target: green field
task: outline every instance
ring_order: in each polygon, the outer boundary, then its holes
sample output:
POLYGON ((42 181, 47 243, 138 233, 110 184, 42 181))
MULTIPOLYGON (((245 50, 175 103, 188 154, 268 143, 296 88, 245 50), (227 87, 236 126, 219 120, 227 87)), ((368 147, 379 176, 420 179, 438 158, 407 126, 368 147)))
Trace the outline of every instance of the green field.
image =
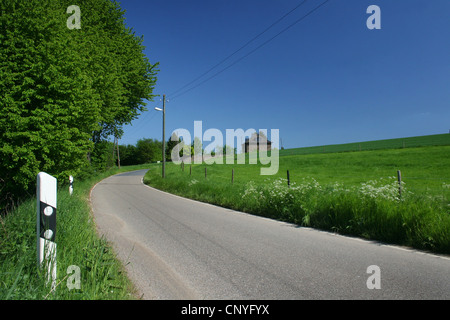
POLYGON ((180 166, 168 162, 166 170, 166 179, 161 179, 161 165, 153 166, 146 175, 145 182, 157 188, 187 197, 250 213, 321 229, 443 253, 450 253, 450 146, 430 146, 422 147, 351 152, 286 155, 280 157, 280 165, 278 173, 272 176, 261 176, 259 164, 185 165, 184 172, 180 166), (398 169, 402 175, 401 196, 397 179, 398 169), (290 187, 287 186, 287 173, 289 169, 290 187), (232 169, 234 173, 234 180, 232 184, 232 169))
POLYGON ((280 157, 280 168, 275 176, 260 176, 260 165, 239 164, 229 165, 184 165, 184 172, 180 166, 168 162, 166 170, 166 179, 161 179, 161 163, 115 169, 99 174, 95 173, 84 179, 75 181, 75 190, 73 196, 68 195, 67 186, 60 184, 58 194, 58 276, 56 290, 52 292, 36 266, 36 199, 32 198, 24 201, 5 216, 0 216, 0 299, 136 299, 135 291, 109 244, 97 235, 90 211, 88 197, 89 191, 95 183, 108 176, 119 172, 149 168, 144 181, 154 187, 187 197, 254 214, 315 228, 446 254, 450 254, 450 146, 430 146, 423 147, 351 152, 286 155, 280 157), (81 272, 81 289, 67 289, 68 276, 67 268, 72 265, 80 266, 81 272), (402 171, 402 194, 400 197, 397 179, 397 169, 402 171), (290 173, 290 187, 287 186, 287 169, 290 173), (234 173, 234 180, 232 184, 232 169, 234 173))
POLYGON ((376 150, 393 149, 408 148, 428 146, 437 146, 450 145, 450 134, 435 134, 437 135, 432 135, 411 137, 392 139, 358 142, 344 144, 328 145, 309 147, 297 148, 281 150, 280 153, 281 156, 288 155, 299 155, 304 154, 325 153, 348 152, 361 151, 376 150))

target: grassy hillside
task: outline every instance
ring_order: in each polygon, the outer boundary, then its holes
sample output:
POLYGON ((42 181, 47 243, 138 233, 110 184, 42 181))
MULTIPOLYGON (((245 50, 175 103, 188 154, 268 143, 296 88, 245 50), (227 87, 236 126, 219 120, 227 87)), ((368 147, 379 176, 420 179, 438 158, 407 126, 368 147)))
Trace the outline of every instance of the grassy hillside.
POLYGON ((450 145, 450 134, 438 134, 436 135, 421 136, 391 139, 370 141, 350 143, 345 144, 329 145, 309 147, 297 148, 281 150, 280 153, 281 156, 288 155, 313 154, 318 153, 350 152, 359 151, 390 149, 410 148, 428 146, 439 146, 450 145))
POLYGON ((281 156, 278 174, 271 176, 260 176, 260 165, 216 165, 186 165, 184 171, 178 165, 168 164, 166 170, 166 179, 161 179, 161 166, 152 168, 146 175, 145 182, 155 187, 184 196, 234 209, 317 228, 435 251, 450 253, 450 146, 435 146, 429 147, 352 152, 281 156), (397 179, 397 170, 401 170, 403 179, 401 198, 397 179), (291 186, 287 187, 287 170, 289 170, 291 186), (231 183, 232 170, 234 170, 234 184, 231 183), (205 167, 208 171, 205 179, 205 167))

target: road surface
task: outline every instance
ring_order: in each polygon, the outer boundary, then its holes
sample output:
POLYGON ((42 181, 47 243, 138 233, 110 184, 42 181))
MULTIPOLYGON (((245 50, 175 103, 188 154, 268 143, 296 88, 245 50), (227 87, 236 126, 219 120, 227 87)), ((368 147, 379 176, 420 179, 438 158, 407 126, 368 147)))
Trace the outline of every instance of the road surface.
POLYGON ((147 170, 139 170, 109 177, 96 185, 91 192, 91 202, 98 231, 110 241, 144 299, 189 299, 237 300, 343 299, 450 299, 450 257, 430 254, 310 229, 234 211, 175 196, 144 185, 141 180, 147 170))

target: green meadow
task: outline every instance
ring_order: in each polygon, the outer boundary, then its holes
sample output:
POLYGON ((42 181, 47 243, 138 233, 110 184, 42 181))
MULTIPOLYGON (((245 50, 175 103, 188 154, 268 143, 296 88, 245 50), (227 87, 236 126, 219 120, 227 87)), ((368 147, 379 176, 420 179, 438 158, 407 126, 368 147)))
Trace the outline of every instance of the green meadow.
POLYGON ((325 153, 348 152, 361 151, 376 150, 395 149, 417 147, 450 145, 450 134, 436 134, 434 135, 420 136, 401 138, 380 140, 359 142, 331 145, 316 146, 281 150, 280 153, 281 156, 288 155, 294 155, 318 153, 325 153))
MULTIPOLYGON (((193 164, 178 165, 167 162, 165 179, 161 179, 161 165, 152 166, 145 176, 144 182, 154 187, 186 197, 245 212, 315 228, 368 239, 442 253, 450 253, 450 146, 428 146, 393 149, 346 152, 298 154, 280 156, 278 173, 271 176, 260 175, 261 164, 248 164, 248 154, 246 164, 193 164), (401 184, 397 178, 397 171, 401 171, 401 184), (289 187, 287 178, 289 170, 289 187)), ((287 154, 287 149, 281 154, 287 154)))
POLYGON ((178 195, 261 216, 328 231, 445 254, 450 254, 450 145, 378 150, 326 153, 300 153, 293 155, 286 154, 287 150, 282 150, 278 174, 271 176, 260 175, 261 164, 248 164, 180 165, 167 163, 165 180, 161 178, 161 163, 117 168, 101 173, 92 173, 76 179, 72 197, 68 192, 68 186, 63 183, 59 183, 57 220, 58 270, 57 286, 53 291, 46 283, 44 274, 37 266, 36 243, 36 200, 34 196, 24 200, 6 215, 0 217, 0 300, 15 299, 55 300, 62 299, 137 299, 136 293, 115 253, 105 239, 98 236, 89 203, 89 192, 96 183, 113 174, 129 170, 149 169, 143 181, 152 186, 178 195), (81 289, 69 289, 68 284, 73 283, 70 266, 80 267, 81 289), (402 176, 401 195, 396 175, 399 169, 402 176), (288 187, 287 174, 288 169, 290 179, 288 187))

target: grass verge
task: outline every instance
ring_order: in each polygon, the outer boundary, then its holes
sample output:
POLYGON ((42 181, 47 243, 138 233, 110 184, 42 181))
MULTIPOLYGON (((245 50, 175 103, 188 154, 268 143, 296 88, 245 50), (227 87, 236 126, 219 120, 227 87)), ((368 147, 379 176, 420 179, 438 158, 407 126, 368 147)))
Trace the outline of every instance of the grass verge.
POLYGON ((127 276, 123 266, 118 260, 113 250, 104 238, 98 236, 92 217, 89 201, 89 194, 92 187, 98 182, 107 177, 120 172, 143 169, 149 166, 132 166, 117 168, 87 178, 83 181, 75 181, 73 196, 69 195, 68 186, 58 186, 57 203, 57 227, 56 232, 57 254, 57 288, 52 291, 41 271, 37 268, 36 235, 36 199, 32 198, 24 201, 5 216, 0 218, 0 300, 113 300, 136 299, 135 289, 127 276), (79 267, 80 273, 80 289, 69 289, 70 285, 75 285, 75 273, 69 266, 79 267))
POLYGON ((295 223, 299 225, 395 244, 446 254, 450 254, 450 146, 405 149, 304 155, 280 157, 280 169, 277 175, 269 177, 259 175, 260 165, 218 165, 187 165, 183 172, 180 166, 168 164, 166 170, 166 178, 162 180, 160 167, 153 167, 146 174, 144 182, 156 188, 186 197, 249 213, 295 223), (403 171, 402 193, 400 197, 396 174, 397 170, 403 171), (286 173, 290 169, 290 187, 287 186, 286 173), (234 169, 234 180, 231 184, 231 173, 234 169), (208 173, 205 178, 205 167, 208 173))

